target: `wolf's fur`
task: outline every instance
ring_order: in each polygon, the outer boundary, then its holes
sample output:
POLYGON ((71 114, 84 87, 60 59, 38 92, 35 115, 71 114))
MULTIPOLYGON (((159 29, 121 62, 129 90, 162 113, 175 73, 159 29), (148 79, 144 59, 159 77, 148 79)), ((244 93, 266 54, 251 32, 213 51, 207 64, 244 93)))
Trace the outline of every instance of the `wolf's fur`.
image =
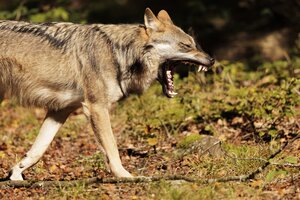
POLYGON ((23 160, 13 167, 10 179, 15 180, 21 180, 23 171, 37 162, 45 151, 60 127, 65 121, 71 112, 83 105, 93 128, 95 134, 102 148, 108 159, 110 168, 116 176, 125 177, 131 176, 123 167, 120 160, 116 143, 111 128, 108 111, 111 104, 131 93, 142 93, 159 76, 162 65, 168 60, 198 60, 207 65, 211 65, 209 58, 204 52, 196 49, 194 40, 173 24, 167 13, 162 10, 156 18, 150 10, 146 8, 145 17, 145 24, 103 25, 104 24, 83 25, 68 23, 50 23, 34 24, 25 22, 7 21, 0 21, 0 102, 5 95, 15 98, 24 106, 34 106, 46 108, 48 112, 39 134, 34 144, 23 160), (179 42, 188 43, 190 47, 177 47, 179 42))

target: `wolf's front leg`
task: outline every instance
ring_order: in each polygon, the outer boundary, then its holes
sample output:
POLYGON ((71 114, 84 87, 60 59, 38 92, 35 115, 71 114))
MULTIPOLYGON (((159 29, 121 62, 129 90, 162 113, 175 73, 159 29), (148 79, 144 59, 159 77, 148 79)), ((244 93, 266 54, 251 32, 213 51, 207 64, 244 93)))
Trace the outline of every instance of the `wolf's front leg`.
POLYGON ((64 109, 66 110, 54 111, 48 111, 48 112, 44 121, 37 137, 33 145, 24 158, 12 168, 10 177, 8 178, 11 180, 23 180, 22 173, 23 171, 38 162, 39 160, 47 149, 59 129, 66 120, 70 113, 71 113, 72 109, 64 109))
POLYGON ((132 177, 132 176, 127 170, 126 171, 122 165, 119 154, 116 141, 111 128, 109 113, 108 109, 103 106, 93 103, 95 104, 91 104, 87 105, 89 113, 89 117, 93 130, 98 142, 99 142, 103 149, 104 150, 109 162, 109 166, 113 174, 117 177, 132 177))

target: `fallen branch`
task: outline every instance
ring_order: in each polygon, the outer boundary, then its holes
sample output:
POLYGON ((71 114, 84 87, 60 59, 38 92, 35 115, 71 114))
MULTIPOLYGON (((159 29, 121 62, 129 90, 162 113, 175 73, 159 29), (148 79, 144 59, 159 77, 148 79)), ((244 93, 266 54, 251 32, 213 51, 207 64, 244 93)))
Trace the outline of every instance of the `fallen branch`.
POLYGON ((170 176, 145 177, 121 178, 100 178, 96 177, 79 180, 61 181, 40 181, 36 180, 14 181, 4 181, 0 182, 0 189, 10 188, 11 187, 18 188, 22 187, 29 188, 33 188, 40 187, 44 188, 55 187, 69 187, 79 185, 104 184, 112 184, 135 183, 140 183, 155 182, 163 180, 172 181, 181 181, 197 183, 204 183, 223 182, 238 181, 243 182, 255 178, 255 176, 264 170, 268 166, 272 163, 269 160, 273 158, 285 149, 287 145, 291 143, 300 138, 300 134, 291 140, 284 143, 279 149, 269 156, 270 157, 264 161, 266 161, 263 165, 253 172, 247 175, 234 176, 210 179, 202 179, 183 176, 172 175, 170 176))
POLYGON ((35 180, 13 181, 6 181, 0 182, 0 189, 10 188, 11 187, 18 188, 22 187, 29 188, 35 188, 40 187, 44 188, 55 187, 70 187, 78 185, 104 184, 113 184, 136 183, 140 183, 155 182, 163 180, 170 181, 181 181, 197 183, 207 183, 218 182, 241 181, 245 181, 249 177, 244 175, 240 176, 236 176, 220 178, 212 179, 204 179, 194 178, 182 176, 178 176, 174 176, 144 177, 122 178, 98 178, 96 177, 79 180, 61 181, 41 181, 35 180))

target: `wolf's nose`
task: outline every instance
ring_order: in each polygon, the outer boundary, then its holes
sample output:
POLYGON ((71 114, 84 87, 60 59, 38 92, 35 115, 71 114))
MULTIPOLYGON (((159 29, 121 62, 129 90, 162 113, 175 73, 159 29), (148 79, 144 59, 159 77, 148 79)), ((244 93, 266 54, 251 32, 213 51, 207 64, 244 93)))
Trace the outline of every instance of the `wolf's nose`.
POLYGON ((209 58, 209 59, 211 63, 212 66, 215 62, 215 59, 213 58, 209 58))

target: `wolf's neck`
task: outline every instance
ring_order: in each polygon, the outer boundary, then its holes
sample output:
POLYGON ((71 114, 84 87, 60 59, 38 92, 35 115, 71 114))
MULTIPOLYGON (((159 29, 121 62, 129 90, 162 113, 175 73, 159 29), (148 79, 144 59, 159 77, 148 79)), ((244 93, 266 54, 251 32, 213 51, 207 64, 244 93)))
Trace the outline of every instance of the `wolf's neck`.
POLYGON ((107 38, 112 48, 112 51, 116 66, 118 76, 120 83, 122 89, 125 94, 132 93, 141 93, 150 86, 154 79, 155 80, 157 76, 158 64, 158 59, 155 55, 152 48, 147 45, 148 41, 148 37, 144 28, 143 25, 137 25, 108 25, 98 26, 101 30, 103 35, 107 38))
POLYGON ((127 24, 122 24, 120 25, 102 25, 98 26, 100 30, 100 33, 104 39, 105 38, 111 47, 114 55, 115 59, 122 70, 125 70, 136 63, 141 61, 143 52, 145 48, 145 44, 147 43, 147 36, 144 29, 142 25, 136 24, 131 25, 127 24))

